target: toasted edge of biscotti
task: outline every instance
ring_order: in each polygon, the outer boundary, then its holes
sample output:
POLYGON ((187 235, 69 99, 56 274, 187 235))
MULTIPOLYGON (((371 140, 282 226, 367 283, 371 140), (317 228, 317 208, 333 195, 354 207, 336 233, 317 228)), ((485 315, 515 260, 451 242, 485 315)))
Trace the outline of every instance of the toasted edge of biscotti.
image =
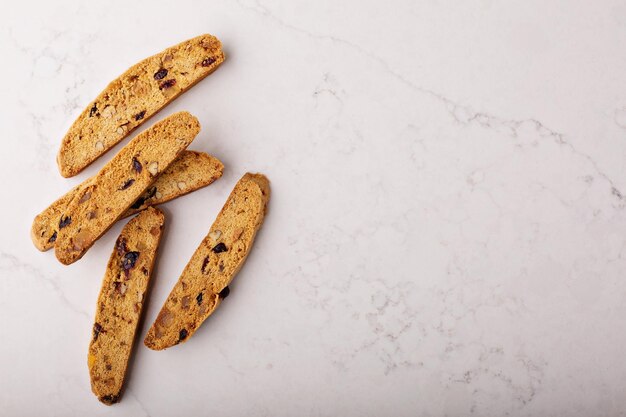
POLYGON ((120 400, 140 323, 144 304, 149 290, 153 267, 162 233, 165 218, 160 210, 150 207, 140 213, 125 225, 116 241, 106 269, 97 303, 91 340, 88 351, 88 365, 92 391, 102 403, 110 405, 120 400))
POLYGON ((161 350, 186 341, 192 336, 208 316, 212 314, 229 291, 228 286, 244 263, 251 249, 258 231, 264 219, 270 195, 269 181, 264 175, 248 173, 237 183, 208 233, 192 256, 145 337, 144 344, 152 350, 161 350))
POLYGON ((89 185, 80 191, 70 203, 63 214, 55 244, 55 256, 61 263, 68 265, 81 258, 92 245, 112 226, 155 180, 158 174, 167 168, 193 140, 200 131, 200 125, 196 117, 187 112, 178 112, 157 123, 137 136, 123 148, 104 166, 89 185))
MULTIPOLYGON (((150 206, 155 206, 182 196, 209 185, 222 176, 223 172, 223 164, 219 159, 206 153, 186 150, 182 152, 170 166, 157 177, 155 181, 131 206, 121 217, 126 217, 134 214, 150 206)), ((93 178, 90 178, 63 195, 35 217, 31 229, 31 238, 36 248, 41 251, 47 251, 53 247, 57 236, 59 223, 65 209, 81 188, 87 186, 93 178)))
POLYGON ((74 176, 114 146, 176 98, 213 72, 223 63, 225 56, 219 39, 209 34, 204 34, 170 47, 135 64, 114 80, 88 105, 74 122, 62 140, 57 157, 57 162, 61 175, 65 177, 74 176))

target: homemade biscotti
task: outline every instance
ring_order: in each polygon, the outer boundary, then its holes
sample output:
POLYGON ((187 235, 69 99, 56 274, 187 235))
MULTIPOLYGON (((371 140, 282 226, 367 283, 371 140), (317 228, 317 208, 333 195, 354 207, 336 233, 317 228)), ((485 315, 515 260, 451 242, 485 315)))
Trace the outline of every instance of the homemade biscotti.
MULTIPOLYGON (((192 151, 184 151, 169 167, 159 175, 155 181, 131 206, 121 217, 126 217, 136 213, 149 206, 154 206, 171 200, 208 185, 220 178, 223 172, 223 164, 216 158, 205 153, 192 151)), ((52 248, 57 237, 58 229, 61 218, 67 206, 76 194, 90 183, 93 178, 90 178, 64 195, 35 217, 31 230, 31 238, 35 246, 42 252, 52 248)))
POLYGON ((155 180, 156 176, 168 167, 193 140, 200 130, 200 125, 197 119, 187 112, 179 112, 161 121, 137 136, 106 164, 87 186, 78 192, 69 204, 62 215, 55 243, 55 255, 60 262, 67 265, 81 258, 97 239, 109 229, 155 180))
POLYGON ((101 402, 109 405, 119 401, 139 322, 142 314, 142 309, 149 286, 150 280, 164 221, 164 215, 156 208, 147 208, 126 224, 116 242, 107 267, 98 298, 92 336, 88 353, 88 364, 92 390, 101 402))
POLYGON ((129 135, 132 131, 181 94, 218 68, 224 60, 220 41, 213 36, 205 34, 171 47, 134 65, 107 86, 94 101, 90 103, 73 124, 63 139, 57 158, 58 165, 62 176, 67 177, 74 176, 124 138, 129 135))
POLYGON ((263 222, 270 193, 269 182, 264 175, 248 173, 244 175, 235 187, 210 230, 191 258, 167 299, 158 316, 145 337, 144 344, 151 349, 158 350, 164 349, 185 341, 192 336, 205 319, 217 308, 221 301, 228 293, 228 285, 241 267, 250 251, 257 232, 263 222))
POLYGON ((222 176, 224 167, 220 160, 208 154, 201 152, 189 151, 185 151, 165 170, 137 201, 134 202, 128 210, 124 213, 123 217, 129 216, 138 212, 149 206, 152 206, 166 202, 201 188, 209 185, 222 176))

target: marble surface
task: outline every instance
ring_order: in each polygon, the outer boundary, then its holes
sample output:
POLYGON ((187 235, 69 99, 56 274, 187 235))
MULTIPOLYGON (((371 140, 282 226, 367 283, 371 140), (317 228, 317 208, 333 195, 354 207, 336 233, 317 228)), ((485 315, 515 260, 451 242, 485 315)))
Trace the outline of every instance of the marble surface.
POLYGON ((175 415, 268 416, 626 416, 626 236, 626 3, 617 0, 315 1, 57 2, 18 1, 5 4, 0 32, 0 117, 3 135, 0 167, 3 189, 0 222, 0 414, 7 416, 171 416, 175 415), (273 192, 269 215, 249 260, 233 284, 230 297, 188 343, 156 353, 138 344, 123 402, 110 408, 100 404, 90 392, 86 355, 101 276, 121 224, 116 225, 78 263, 64 268, 51 253, 38 253, 29 240, 31 218, 63 192, 98 171, 104 159, 73 179, 61 179, 54 162, 60 139, 78 113, 112 79, 136 61, 180 41, 208 31, 222 39, 229 59, 218 71, 163 111, 161 117, 185 108, 198 116, 204 129, 191 148, 216 154, 227 165, 224 177, 209 188, 164 205, 167 223, 142 337, 196 246, 205 234, 236 180, 247 170, 263 172, 271 179, 273 192))

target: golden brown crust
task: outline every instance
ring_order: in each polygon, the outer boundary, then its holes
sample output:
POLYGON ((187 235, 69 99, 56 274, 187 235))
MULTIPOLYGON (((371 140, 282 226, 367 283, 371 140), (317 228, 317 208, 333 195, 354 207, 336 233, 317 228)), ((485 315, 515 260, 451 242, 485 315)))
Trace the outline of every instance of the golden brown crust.
POLYGON ((154 181, 156 176, 170 165, 198 134, 200 127, 198 120, 187 112, 179 112, 159 122, 136 137, 106 164, 94 178, 92 182, 78 193, 70 203, 62 216, 55 244, 55 255, 60 262, 67 265, 81 258, 97 239, 109 229, 154 181))
POLYGON ((218 306, 228 292, 228 285, 241 267, 250 251, 257 232, 263 221, 270 195, 269 181, 262 174, 245 174, 237 184, 216 219, 209 232, 191 258, 167 299, 158 316, 145 337, 144 344, 151 349, 158 350, 164 349, 185 341, 192 335, 202 323, 218 306))
MULTIPOLYGON (((162 173, 158 175, 155 181, 133 204, 121 217, 126 217, 136 213, 149 206, 155 206, 209 185, 220 177, 223 172, 223 164, 216 158, 205 153, 192 151, 183 151, 179 157, 162 173)), ((91 178, 68 192, 35 217, 31 229, 31 238, 35 246, 41 251, 46 251, 52 248, 57 237, 59 223, 66 208, 76 194, 90 183, 91 178)))
POLYGON ((73 124, 63 139, 57 158, 57 162, 62 176, 69 177, 77 174, 177 97, 218 68, 225 58, 220 41, 212 35, 204 34, 169 48, 134 65, 107 86, 94 101, 90 103, 73 124))
POLYGON ((151 277, 154 262, 164 223, 164 214, 157 209, 149 207, 126 224, 117 240, 107 266, 97 304, 92 336, 88 353, 88 365, 92 390, 101 402, 109 405, 119 401, 122 391, 127 370, 151 277))

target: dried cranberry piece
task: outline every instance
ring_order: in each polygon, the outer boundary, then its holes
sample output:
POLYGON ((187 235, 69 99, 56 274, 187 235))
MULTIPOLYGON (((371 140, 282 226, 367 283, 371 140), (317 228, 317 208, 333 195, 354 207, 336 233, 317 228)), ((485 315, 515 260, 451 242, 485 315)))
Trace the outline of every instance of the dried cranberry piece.
POLYGON ((217 60, 213 57, 211 57, 204 59, 201 63, 201 64, 203 67, 207 67, 214 63, 217 60))
POLYGON ((146 111, 145 109, 134 116, 135 121, 138 121, 144 118, 146 111))
POLYGON ((219 242, 212 250, 215 254, 216 253, 226 252, 228 249, 224 243, 223 242, 219 242))
POLYGON ((139 209, 145 202, 147 200, 151 198, 156 194, 157 188, 155 187, 151 187, 148 191, 146 195, 138 198, 132 206, 131 204, 131 208, 135 209, 139 209))
POLYGON ((71 224, 72 220, 70 216, 65 216, 67 217, 61 217, 59 224, 59 229, 61 229, 71 224))
POLYGON ((133 179, 129 179, 118 189, 120 190, 124 190, 130 187, 136 181, 133 179))
POLYGON ((119 395, 109 395, 111 394, 100 397, 100 400, 106 404, 113 404, 118 402, 120 397, 119 395))
POLYGON ((201 292, 197 295, 196 300, 198 305, 202 305, 201 304, 203 300, 203 293, 201 292))
POLYGON ((49 237, 48 243, 52 243, 56 241, 57 237, 57 232, 56 230, 50 238, 49 237))
POLYGON ((181 329, 179 333, 179 338, 178 342, 183 341, 188 335, 188 331, 185 329, 181 329))
POLYGON ((176 84, 176 80, 174 79, 170 79, 161 83, 159 88, 162 90, 165 89, 169 88, 175 85, 176 84))
POLYGON ((139 197, 131 207, 133 209, 138 209, 144 204, 145 200, 145 198, 141 197, 139 197))
POLYGON ((117 242, 116 243, 116 249, 118 254, 121 255, 127 252, 128 250, 127 245, 126 247, 126 242, 125 238, 121 237, 119 237, 117 242))
POLYGON ((100 333, 105 333, 104 329, 103 328, 100 324, 96 322, 93 327, 93 341, 95 341, 97 340, 100 333))
POLYGON ((125 254, 122 261, 122 270, 127 271, 133 268, 139 256, 139 252, 133 251, 132 251, 125 254))
POLYGON ((98 110, 96 103, 95 102, 93 106, 90 110, 89 117, 93 117, 95 115, 99 115, 98 110))
POLYGON ((137 173, 141 173, 142 169, 142 164, 138 161, 136 157, 133 157, 132 163, 133 167, 133 168, 137 173))
POLYGON ((225 299, 230 294, 230 290, 228 286, 227 286, 218 294, 221 299, 225 299))
POLYGON ((154 75, 154 79, 156 80, 160 80, 166 77, 168 73, 168 70, 164 68, 159 69, 154 75))
POLYGON ((202 273, 206 273, 205 269, 209 262, 209 257, 208 255, 204 258, 203 263, 201 269, 202 273))

